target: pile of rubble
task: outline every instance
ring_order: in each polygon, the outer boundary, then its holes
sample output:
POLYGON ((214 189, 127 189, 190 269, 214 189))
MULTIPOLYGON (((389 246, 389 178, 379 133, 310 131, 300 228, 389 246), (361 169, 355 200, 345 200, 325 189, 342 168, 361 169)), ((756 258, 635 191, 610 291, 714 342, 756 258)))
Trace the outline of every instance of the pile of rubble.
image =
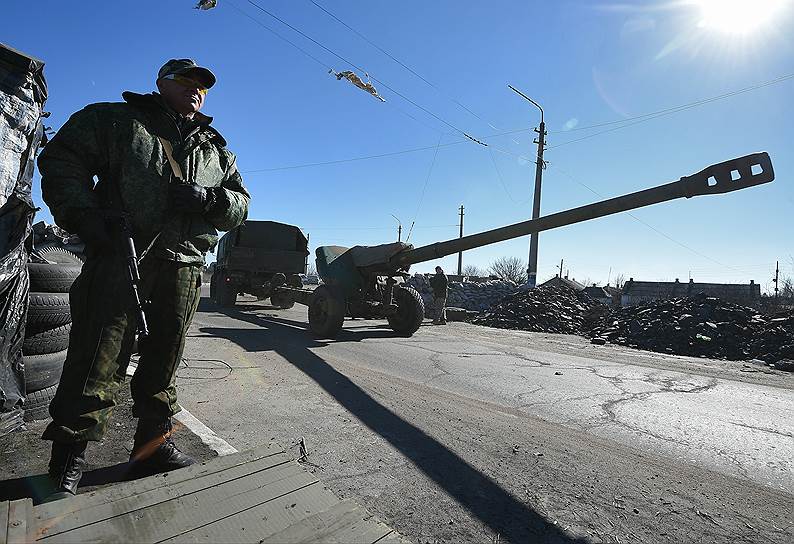
POLYGON ((606 307, 585 294, 566 287, 541 286, 534 289, 519 292, 502 300, 473 320, 474 324, 506 329, 569 334, 584 334, 589 327, 589 323, 609 311, 606 307))
POLYGON ((751 308, 730 303, 714 297, 698 296, 657 301, 643 305, 616 309, 606 315, 586 332, 589 337, 640 349, 682 355, 739 360, 757 359, 769 363, 794 358, 794 312, 773 316, 766 316, 751 308))
POLYGON ((794 370, 794 310, 770 316, 762 314, 754 309, 704 295, 655 301, 643 305, 621 308, 608 308, 585 294, 566 287, 542 286, 532 290, 519 292, 505 298, 472 320, 474 324, 506 329, 584 335, 600 345, 607 342, 652 351, 681 355, 738 360, 757 360, 784 370, 794 370))
POLYGON ((698 296, 656 301, 642 305, 615 309, 598 324, 586 332, 588 336, 605 339, 610 342, 652 351, 683 355, 733 359, 747 359, 755 356, 750 349, 750 343, 756 331, 765 324, 764 318, 753 309, 726 302, 714 297, 698 296))
MULTIPOLYGON (((448 291, 447 306, 478 312, 486 310, 494 304, 516 291, 518 287, 514 282, 495 279, 478 282, 469 281, 465 282, 450 282, 448 291)), ((422 297, 428 311, 432 306, 433 295, 428 276, 421 274, 415 274, 406 280, 406 284, 417 290, 422 297)))

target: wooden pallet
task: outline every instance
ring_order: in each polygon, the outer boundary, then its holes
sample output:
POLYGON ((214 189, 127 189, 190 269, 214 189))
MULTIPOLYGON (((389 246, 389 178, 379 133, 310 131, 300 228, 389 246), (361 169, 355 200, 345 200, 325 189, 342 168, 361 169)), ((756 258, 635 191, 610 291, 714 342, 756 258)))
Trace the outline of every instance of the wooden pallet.
POLYGON ((296 543, 300 542, 379 543, 404 542, 402 537, 351 501, 340 501, 314 476, 276 447, 266 446, 254 450, 216 458, 181 470, 117 484, 72 498, 35 506, 30 499, 0 502, 0 544, 40 541, 48 543, 75 542, 251 542, 296 543))

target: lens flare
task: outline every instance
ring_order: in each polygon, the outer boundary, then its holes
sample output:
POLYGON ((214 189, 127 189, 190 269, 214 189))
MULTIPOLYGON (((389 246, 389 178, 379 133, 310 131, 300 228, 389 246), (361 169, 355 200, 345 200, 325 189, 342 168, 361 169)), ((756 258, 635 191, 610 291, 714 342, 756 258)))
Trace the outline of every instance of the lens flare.
POLYGON ((784 9, 791 4, 791 0, 693 0, 700 10, 701 18, 698 25, 702 28, 732 34, 750 34, 761 29, 781 15, 784 9))

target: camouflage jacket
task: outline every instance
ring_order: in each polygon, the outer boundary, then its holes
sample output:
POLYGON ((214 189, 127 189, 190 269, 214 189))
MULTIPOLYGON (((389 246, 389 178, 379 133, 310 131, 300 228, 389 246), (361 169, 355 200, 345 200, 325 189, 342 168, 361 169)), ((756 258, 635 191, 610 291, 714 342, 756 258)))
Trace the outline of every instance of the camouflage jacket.
POLYGON ((225 148, 226 141, 210 124, 211 118, 197 112, 191 122, 180 125, 157 93, 142 95, 125 91, 122 95, 126 102, 91 104, 72 116, 45 147, 37 162, 42 176, 42 197, 49 207, 57 225, 70 232, 78 232, 81 220, 90 209, 121 210, 127 213, 139 253, 153 243, 151 253, 159 258, 188 263, 203 263, 205 254, 217 245, 217 230, 226 231, 239 225, 246 219, 250 196, 244 187, 233 154, 225 148), (183 213, 171 208, 168 184, 177 183, 158 135, 171 142, 175 159, 180 165, 186 179, 205 187, 210 197, 208 206, 203 213, 183 213))
POLYGON ((448 278, 443 272, 440 274, 437 273, 430 278, 429 282, 431 287, 433 291, 434 298, 446 298, 448 294, 448 278))

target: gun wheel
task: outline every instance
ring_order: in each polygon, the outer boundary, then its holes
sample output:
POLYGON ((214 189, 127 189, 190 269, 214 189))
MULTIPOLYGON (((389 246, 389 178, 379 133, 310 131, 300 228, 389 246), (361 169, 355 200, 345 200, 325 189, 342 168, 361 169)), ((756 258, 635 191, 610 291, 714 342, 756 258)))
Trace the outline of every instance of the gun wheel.
POLYGON ((400 286, 395 288, 393 296, 394 300, 398 307, 397 312, 388 317, 389 326, 397 333, 404 336, 412 336, 419 328, 424 318, 424 304, 420 294, 413 288, 400 286))
POLYGON ((345 314, 345 301, 341 293, 336 289, 327 285, 320 285, 315 289, 308 309, 309 325, 311 331, 317 336, 321 338, 334 338, 342 328, 345 314))

